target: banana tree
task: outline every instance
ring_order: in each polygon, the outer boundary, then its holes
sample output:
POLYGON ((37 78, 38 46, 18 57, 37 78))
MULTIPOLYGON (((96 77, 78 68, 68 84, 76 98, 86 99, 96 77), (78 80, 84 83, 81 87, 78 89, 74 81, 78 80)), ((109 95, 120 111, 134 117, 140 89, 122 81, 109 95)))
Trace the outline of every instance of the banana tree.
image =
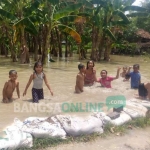
POLYGON ((58 0, 48 0, 46 1, 42 1, 42 4, 44 5, 41 5, 39 13, 42 17, 41 22, 43 25, 43 41, 42 58, 42 62, 45 63, 47 62, 48 49, 50 48, 51 34, 52 30, 60 30, 70 35, 79 43, 81 42, 81 39, 79 34, 72 28, 66 25, 62 22, 61 22, 63 18, 69 17, 73 12, 78 10, 82 5, 82 3, 74 4, 72 3, 68 5, 66 5, 66 2, 58 0))
POLYGON ((10 20, 10 23, 14 34, 13 39, 13 43, 16 44, 18 43, 20 56, 20 62, 23 63, 29 63, 29 51, 25 35, 25 31, 29 32, 32 34, 37 34, 36 28, 35 27, 33 23, 30 19, 31 15, 32 17, 33 10, 34 12, 37 8, 39 4, 39 2, 37 1, 33 2, 30 0, 24 0, 26 1, 18 0, 7 0, 3 1, 4 5, 3 5, 4 7, 0 9, 0 14, 4 17, 10 20), (28 13, 30 12, 31 14, 28 13), (12 6, 12 10, 11 8, 12 6))
POLYGON ((9 47, 11 53, 11 57, 13 61, 13 62, 17 61, 16 53, 14 44, 13 43, 12 34, 13 36, 12 25, 10 24, 11 20, 13 20, 16 18, 13 15, 8 12, 7 13, 4 9, 3 11, 3 7, 6 7, 3 1, 1 1, 0 14, 0 19, 1 35, 1 46, 3 46, 3 49, 6 50, 6 46, 7 44, 7 47, 9 47), (8 42, 6 43, 6 39, 5 41, 6 38, 8 42))
POLYGON ((99 47, 99 57, 101 57, 101 53, 103 48, 105 49, 104 54, 104 60, 109 60, 109 56, 111 51, 111 47, 112 43, 116 41, 116 39, 115 34, 124 28, 128 26, 130 22, 129 19, 125 13, 125 11, 134 10, 135 10, 135 6, 131 6, 131 4, 135 1, 131 0, 124 1, 122 0, 117 0, 111 1, 103 0, 93 0, 92 2, 95 6, 96 4, 95 10, 92 17, 93 31, 92 33, 95 38, 93 41, 92 53, 91 58, 95 60, 96 59, 94 54, 95 50, 98 46, 99 47), (96 40, 99 45, 99 46, 96 45, 95 39, 98 39, 96 40))

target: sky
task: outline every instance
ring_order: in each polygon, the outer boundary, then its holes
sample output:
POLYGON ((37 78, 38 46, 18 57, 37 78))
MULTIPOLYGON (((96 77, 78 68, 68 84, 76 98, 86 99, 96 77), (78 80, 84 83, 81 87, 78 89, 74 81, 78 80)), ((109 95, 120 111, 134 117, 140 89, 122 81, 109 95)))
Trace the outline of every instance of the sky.
POLYGON ((143 0, 136 0, 132 5, 140 6, 142 1, 145 1, 143 0))

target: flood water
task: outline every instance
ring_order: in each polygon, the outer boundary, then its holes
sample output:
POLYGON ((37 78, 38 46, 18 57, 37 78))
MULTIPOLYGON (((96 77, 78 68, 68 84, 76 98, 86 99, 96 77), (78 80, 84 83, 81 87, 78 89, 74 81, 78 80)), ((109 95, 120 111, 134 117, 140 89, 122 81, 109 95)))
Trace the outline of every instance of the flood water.
MULTIPOLYGON (((47 76, 50 86, 54 93, 54 96, 51 95, 47 88, 45 83, 43 88, 44 90, 45 99, 40 101, 40 103, 36 105, 32 103, 32 96, 31 94, 32 82, 27 92, 27 95, 23 97, 23 92, 31 74, 33 73, 33 67, 34 63, 31 59, 31 63, 23 65, 18 63, 19 62, 12 63, 10 59, 2 58, 1 56, 0 61, 0 78, 1 76, 0 85, 0 91, 2 92, 4 84, 9 78, 8 74, 9 70, 14 69, 18 72, 18 80, 20 84, 20 93, 21 97, 13 102, 8 104, 0 103, 0 130, 4 129, 7 126, 13 124, 14 118, 18 118, 22 121, 26 118, 31 116, 36 117, 45 117, 52 116, 56 114, 69 114, 81 116, 85 116, 91 114, 91 112, 66 112, 62 111, 62 104, 67 103, 66 107, 72 103, 73 103, 85 106, 85 103, 98 103, 102 102, 105 103, 106 98, 109 96, 120 95, 124 95, 127 100, 134 98, 134 94, 138 91, 130 89, 130 81, 126 82, 123 82, 123 78, 120 77, 119 79, 112 81, 112 89, 107 89, 100 87, 100 83, 96 83, 90 87, 84 87, 84 92, 80 94, 75 94, 74 89, 76 80, 76 76, 79 71, 77 67, 79 63, 79 60, 77 60, 77 57, 65 59, 58 60, 54 58, 57 62, 51 62, 47 63, 44 67, 44 71, 47 76), (37 109, 37 105, 41 106, 40 109, 35 110, 35 106, 37 109)), ((99 78, 101 69, 106 69, 109 76, 116 76, 117 68, 119 67, 123 67, 124 65, 131 66, 136 63, 140 64, 140 70, 142 78, 142 82, 146 82, 150 80, 150 75, 149 70, 150 62, 149 58, 139 56, 133 57, 121 56, 117 56, 113 55, 110 62, 96 62, 95 64, 96 74, 99 78)), ((86 65, 87 60, 82 60, 81 62, 86 65)), ((14 94, 14 98, 18 97, 15 90, 14 94)), ((101 111, 107 111, 104 106, 101 111)), ((2 94, 0 95, 0 100, 2 100, 2 94)))

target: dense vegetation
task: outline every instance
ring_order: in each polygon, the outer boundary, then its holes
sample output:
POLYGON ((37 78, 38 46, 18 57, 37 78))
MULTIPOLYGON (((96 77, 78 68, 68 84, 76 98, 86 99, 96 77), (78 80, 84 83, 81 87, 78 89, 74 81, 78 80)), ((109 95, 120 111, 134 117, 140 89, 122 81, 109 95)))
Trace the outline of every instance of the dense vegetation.
POLYGON ((120 49, 127 54, 136 50, 137 47, 135 43, 139 40, 135 33, 138 28, 141 28, 147 31, 150 31, 150 16, 149 1, 144 2, 142 6, 133 6, 134 0, 0 0, 0 55, 6 56, 10 55, 13 61, 20 61, 20 63, 29 63, 30 59, 30 55, 33 55, 35 61, 39 59, 39 55, 43 63, 45 63, 49 53, 62 58, 63 53, 62 48, 65 44, 65 57, 72 56, 74 50, 79 54, 79 59, 86 58, 87 50, 90 50, 91 59, 98 61, 102 59, 109 60, 109 56, 112 50, 120 49))

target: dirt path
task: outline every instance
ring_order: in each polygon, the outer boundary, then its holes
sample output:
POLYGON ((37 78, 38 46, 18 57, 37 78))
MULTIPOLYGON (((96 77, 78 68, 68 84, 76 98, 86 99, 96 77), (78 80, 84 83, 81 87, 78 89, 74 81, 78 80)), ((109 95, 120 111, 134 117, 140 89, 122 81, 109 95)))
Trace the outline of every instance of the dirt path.
POLYGON ((142 129, 138 128, 126 131, 128 132, 124 134, 126 135, 121 136, 117 136, 115 135, 109 136, 105 138, 99 138, 94 141, 86 143, 75 143, 60 145, 56 147, 50 148, 45 149, 48 150, 150 150, 150 127, 148 128, 142 129))

